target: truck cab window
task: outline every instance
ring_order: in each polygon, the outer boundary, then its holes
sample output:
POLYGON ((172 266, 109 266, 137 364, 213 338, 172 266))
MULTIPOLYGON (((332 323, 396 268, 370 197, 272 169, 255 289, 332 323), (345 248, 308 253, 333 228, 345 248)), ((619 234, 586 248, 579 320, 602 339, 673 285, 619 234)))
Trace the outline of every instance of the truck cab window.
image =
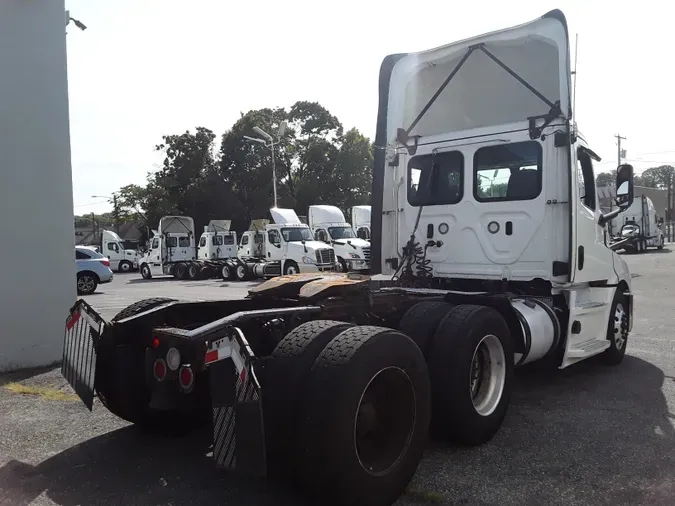
POLYGON ((179 247, 189 247, 190 245, 190 241, 189 237, 185 236, 182 236, 178 238, 178 241, 179 247))
POLYGON ((527 200, 535 199, 540 195, 542 187, 542 149, 539 141, 527 141, 508 144, 502 144, 480 148, 476 152, 474 156, 474 197, 478 202, 527 200))
POLYGON ((119 252, 119 249, 117 243, 108 243, 108 250, 116 252, 119 252))
POLYGON ((417 207, 421 205, 427 206, 455 204, 461 201, 463 194, 463 183, 464 157, 460 151, 450 151, 435 154, 421 155, 411 158, 408 164, 408 181, 407 198, 409 205, 417 207))
POLYGON ((595 211, 596 207, 596 192, 594 172, 591 157, 582 149, 577 149, 577 173, 579 178, 580 187, 580 194, 583 205, 591 210, 595 211))
POLYGON ((328 238, 327 233, 324 229, 318 229, 316 232, 316 239, 317 241, 328 242, 328 238))
POLYGON ((223 243, 223 237, 218 235, 214 236, 212 236, 212 245, 215 246, 221 246, 223 243))
POLYGON ((159 246, 159 240, 158 238, 154 238, 152 242, 151 248, 153 249, 157 249, 159 246))
POLYGON ((249 243, 249 237, 248 235, 244 235, 241 242, 242 246, 248 245, 249 243))
POLYGON ((206 244, 206 237, 201 237, 200 240, 199 246, 202 247, 204 247, 206 244))
POLYGON ((172 248, 176 247, 177 245, 177 238, 175 237, 168 237, 166 241, 167 247, 172 248))
POLYGON ((279 244, 280 242, 280 238, 278 230, 274 229, 268 231, 268 239, 271 244, 279 244))
POLYGON ((222 237, 222 244, 227 245, 232 245, 235 243, 234 238, 235 237, 231 235, 227 235, 222 237))
POLYGON ((360 227, 357 231, 357 237, 361 239, 368 240, 370 239, 370 235, 368 229, 364 227, 360 227))

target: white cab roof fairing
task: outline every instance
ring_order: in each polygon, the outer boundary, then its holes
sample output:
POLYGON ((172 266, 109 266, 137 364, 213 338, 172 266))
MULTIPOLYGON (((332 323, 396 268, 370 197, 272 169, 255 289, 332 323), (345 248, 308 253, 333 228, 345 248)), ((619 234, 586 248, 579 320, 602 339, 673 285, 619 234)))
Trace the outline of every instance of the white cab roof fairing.
POLYGON ((371 205, 360 205, 358 206, 352 206, 352 224, 354 228, 357 228, 364 225, 369 226, 371 221, 371 205))
POLYGON ((302 223, 297 215, 294 210, 290 209, 278 208, 270 208, 270 214, 275 224, 289 224, 293 223, 297 224, 302 223))
POLYGON ((159 232, 162 234, 173 234, 188 233, 188 232, 194 236, 194 221, 191 217, 181 216, 165 216, 160 219, 159 228, 159 232))
POLYGON ((105 240, 110 241, 114 241, 121 242, 122 240, 118 234, 113 231, 105 230, 102 233, 103 238, 104 242, 105 240))
POLYGON ((251 231, 260 231, 264 230, 266 226, 270 223, 270 220, 266 219, 254 219, 251 223, 248 230, 251 231))
POLYGON ((334 224, 347 225, 345 219, 344 215, 338 207, 327 205, 314 205, 309 207, 309 220, 310 226, 315 226, 319 224, 334 224))
POLYGON ((548 115, 552 104, 559 102, 560 109, 567 118, 571 118, 569 44, 566 22, 563 13, 556 10, 528 23, 457 42, 431 50, 404 55, 393 64, 390 77, 386 126, 387 143, 395 142, 398 129, 406 130, 408 135, 426 137, 475 129, 524 122, 530 117, 548 115), (539 96, 502 67, 489 54, 499 60, 538 92, 539 96), (437 97, 415 125, 416 119, 437 93, 437 97))
POLYGON ((231 220, 220 220, 214 219, 209 221, 208 226, 208 232, 229 232, 231 224, 231 220))

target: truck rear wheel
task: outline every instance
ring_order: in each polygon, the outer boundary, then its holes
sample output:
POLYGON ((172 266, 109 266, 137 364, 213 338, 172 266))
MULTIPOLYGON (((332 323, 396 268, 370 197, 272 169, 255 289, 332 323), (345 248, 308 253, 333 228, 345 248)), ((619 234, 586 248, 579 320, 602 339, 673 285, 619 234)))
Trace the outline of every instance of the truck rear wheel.
POLYGON ((418 346, 424 355, 427 356, 428 346, 434 335, 442 319, 451 311, 454 306, 444 301, 434 300, 420 302, 408 309, 402 318, 399 325, 399 330, 412 339, 418 346))
POLYGON ((450 312, 439 326, 432 343, 429 356, 433 403, 432 426, 434 433, 442 438, 466 445, 478 445, 489 441, 497 433, 506 415, 512 390, 514 348, 508 326, 501 314, 492 308, 474 305, 460 305, 450 312))
POLYGON ((303 459, 301 477, 306 487, 323 501, 334 504, 385 505, 393 503, 407 487, 419 464, 427 440, 430 412, 430 388, 426 362, 417 345, 405 335, 393 330, 379 327, 361 326, 345 330, 332 340, 315 361, 307 381, 309 389, 303 406, 302 427, 304 441, 298 450, 303 459))
POLYGON ((121 310, 117 315, 113 317, 111 321, 114 322, 127 318, 170 302, 175 302, 177 299, 161 297, 149 298, 134 303, 121 310))
POLYGON ((235 276, 238 281, 245 281, 248 277, 249 274, 247 265, 243 263, 238 263, 235 268, 235 276))
POLYGON ((223 264, 221 268, 221 272, 220 272, 222 280, 234 280, 235 278, 234 270, 231 266, 227 264, 223 264))
POLYGON ((191 280, 196 280, 199 278, 200 272, 200 266, 194 263, 190 263, 188 267, 187 272, 188 278, 191 280))
POLYGON ((181 263, 176 264, 174 274, 176 278, 177 279, 182 280, 186 279, 187 275, 187 266, 186 264, 181 262, 181 263))
MULTIPOLYGON (((297 461, 294 457, 294 449, 298 446, 297 438, 303 437, 297 433, 297 427, 300 421, 298 414, 301 408, 301 402, 303 388, 310 370, 316 359, 329 342, 343 331, 355 325, 349 323, 327 320, 315 320, 301 324, 289 333, 278 343, 271 355, 283 362, 282 375, 278 380, 284 383, 277 390, 282 398, 275 399, 279 407, 279 415, 272 425, 274 435, 270 438, 275 449, 271 452, 281 457, 281 465, 287 465, 291 475, 296 469, 297 461)), ((279 467, 280 472, 284 470, 279 467)))

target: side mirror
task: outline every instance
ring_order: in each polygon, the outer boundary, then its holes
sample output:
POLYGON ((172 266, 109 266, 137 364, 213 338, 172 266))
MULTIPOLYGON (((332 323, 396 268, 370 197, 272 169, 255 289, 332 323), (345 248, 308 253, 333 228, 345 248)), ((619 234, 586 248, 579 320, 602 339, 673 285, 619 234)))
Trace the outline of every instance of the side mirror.
POLYGON ((629 164, 623 164, 618 166, 616 180, 616 204, 622 210, 627 208, 632 204, 634 195, 634 173, 633 166, 629 164))

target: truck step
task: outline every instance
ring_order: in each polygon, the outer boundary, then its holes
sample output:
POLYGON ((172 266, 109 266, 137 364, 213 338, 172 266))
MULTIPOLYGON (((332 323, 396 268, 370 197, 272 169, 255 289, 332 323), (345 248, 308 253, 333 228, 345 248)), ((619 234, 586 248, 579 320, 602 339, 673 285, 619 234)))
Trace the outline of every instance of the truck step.
POLYGON ((593 356, 606 349, 610 346, 610 341, 604 340, 591 339, 591 340, 576 344, 568 352, 567 357, 570 358, 580 358, 579 359, 593 356))
POLYGON ((574 314, 579 315, 592 313, 596 313, 603 310, 609 305, 605 302, 595 301, 580 301, 575 304, 574 309, 574 314))

